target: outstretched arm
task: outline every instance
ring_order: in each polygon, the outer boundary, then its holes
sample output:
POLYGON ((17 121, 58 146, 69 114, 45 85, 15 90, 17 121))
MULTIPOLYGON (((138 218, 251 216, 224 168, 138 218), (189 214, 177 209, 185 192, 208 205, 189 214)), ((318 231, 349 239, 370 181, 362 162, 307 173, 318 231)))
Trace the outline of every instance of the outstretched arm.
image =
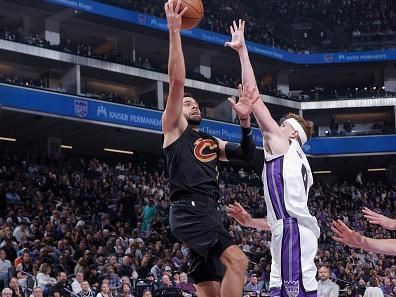
POLYGON ((389 218, 385 216, 375 212, 366 207, 361 211, 364 213, 364 217, 372 224, 377 224, 388 230, 396 230, 396 220, 394 219, 389 218))
MULTIPOLYGON (((253 107, 253 113, 262 131, 266 141, 274 153, 277 152, 282 153, 288 150, 289 144, 288 140, 282 135, 280 128, 276 122, 272 117, 268 109, 262 100, 258 100, 253 107)), ((234 21, 232 26, 229 27, 232 35, 232 42, 225 42, 225 46, 229 46, 237 52, 239 56, 242 70, 242 80, 243 84, 249 84, 255 87, 257 96, 259 93, 253 69, 250 60, 244 37, 245 21, 239 20, 239 25, 234 21)))
POLYGON ((188 124, 182 113, 183 105, 184 88, 185 78, 185 63, 182 48, 180 31, 181 29, 181 22, 183 14, 188 10, 186 6, 180 13, 181 1, 169 0, 165 5, 165 9, 169 31, 169 58, 168 65, 169 87, 169 94, 165 110, 162 117, 162 127, 164 134, 164 147, 166 147, 180 136, 186 128, 188 124))
POLYGON ((230 204, 227 208, 227 213, 240 224, 246 227, 249 227, 254 228, 258 230, 265 230, 270 231, 270 228, 267 222, 267 218, 262 218, 256 219, 251 217, 249 213, 237 202, 233 203, 235 204, 230 204))
POLYGON ((240 144, 233 143, 219 140, 220 153, 220 160, 224 161, 243 160, 248 162, 254 159, 256 150, 256 146, 254 141, 253 132, 250 126, 250 115, 252 111, 252 107, 257 100, 259 100, 259 96, 255 94, 254 89, 247 85, 242 86, 240 84, 238 88, 239 92, 239 99, 237 104, 232 98, 227 98, 236 113, 240 121, 242 135, 241 139, 240 144))
POLYGON ((351 247, 357 248, 361 248, 365 250, 377 253, 381 253, 391 255, 396 255, 396 239, 378 239, 368 238, 353 230, 352 230, 340 220, 334 221, 333 222, 331 229, 335 234, 332 238, 337 241, 345 244, 351 247))

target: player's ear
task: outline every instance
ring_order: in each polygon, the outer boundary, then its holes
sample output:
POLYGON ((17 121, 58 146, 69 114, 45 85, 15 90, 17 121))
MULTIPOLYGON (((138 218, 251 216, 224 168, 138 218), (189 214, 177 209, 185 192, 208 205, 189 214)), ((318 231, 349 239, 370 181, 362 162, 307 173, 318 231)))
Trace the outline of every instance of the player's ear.
POLYGON ((297 137, 299 136, 297 131, 295 130, 290 133, 290 138, 295 139, 299 138, 297 137))

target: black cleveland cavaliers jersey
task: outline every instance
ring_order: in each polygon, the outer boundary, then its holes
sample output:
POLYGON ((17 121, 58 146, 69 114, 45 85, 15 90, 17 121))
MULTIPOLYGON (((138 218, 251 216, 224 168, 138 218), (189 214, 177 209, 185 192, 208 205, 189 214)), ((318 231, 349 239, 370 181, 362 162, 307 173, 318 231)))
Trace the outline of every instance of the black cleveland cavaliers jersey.
POLYGON ((164 149, 168 168, 170 187, 171 201, 178 200, 181 195, 187 195, 202 194, 206 196, 219 196, 218 175, 217 166, 219 161, 220 151, 218 141, 213 137, 203 132, 199 132, 193 129, 188 125, 183 134, 173 143, 164 149))

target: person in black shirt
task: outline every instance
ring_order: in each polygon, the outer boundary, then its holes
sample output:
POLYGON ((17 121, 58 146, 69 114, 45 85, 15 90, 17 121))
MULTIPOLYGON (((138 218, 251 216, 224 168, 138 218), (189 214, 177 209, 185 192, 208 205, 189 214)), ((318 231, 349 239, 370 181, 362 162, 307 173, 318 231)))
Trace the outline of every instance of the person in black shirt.
POLYGON ((57 282, 53 289, 53 293, 54 297, 70 297, 70 293, 64 289, 71 290, 70 286, 68 285, 68 281, 67 276, 65 272, 60 272, 58 275, 58 284, 57 282))
POLYGON ((220 196, 217 167, 220 161, 235 160, 249 161, 254 159, 255 153, 255 146, 250 123, 250 117, 253 103, 260 98, 253 98, 254 89, 247 85, 239 88, 240 97, 237 104, 233 99, 229 99, 230 104, 239 118, 242 131, 241 144, 235 144, 223 141, 199 130, 201 115, 197 101, 189 94, 184 94, 185 71, 184 58, 181 43, 181 19, 187 8, 181 9, 181 1, 170 0, 164 5, 169 29, 170 47, 168 70, 169 76, 169 94, 165 110, 162 119, 162 127, 164 135, 163 148, 168 167, 170 186, 170 197, 172 202, 169 219, 172 232, 177 239, 186 243, 190 248, 190 262, 189 273, 197 285, 198 296, 209 296, 240 297, 243 291, 243 284, 248 262, 247 258, 235 243, 222 224, 221 218, 216 208, 216 203, 220 196))

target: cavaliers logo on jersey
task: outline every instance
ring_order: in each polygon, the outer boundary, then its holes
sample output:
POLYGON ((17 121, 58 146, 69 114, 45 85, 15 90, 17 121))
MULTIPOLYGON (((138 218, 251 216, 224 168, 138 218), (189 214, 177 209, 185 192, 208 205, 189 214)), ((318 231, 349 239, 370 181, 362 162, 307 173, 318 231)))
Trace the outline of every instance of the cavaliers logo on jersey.
POLYGON ((204 139, 200 138, 194 142, 194 154, 197 159, 202 162, 206 163, 210 162, 214 160, 218 157, 217 149, 218 147, 217 142, 211 139, 204 139))

